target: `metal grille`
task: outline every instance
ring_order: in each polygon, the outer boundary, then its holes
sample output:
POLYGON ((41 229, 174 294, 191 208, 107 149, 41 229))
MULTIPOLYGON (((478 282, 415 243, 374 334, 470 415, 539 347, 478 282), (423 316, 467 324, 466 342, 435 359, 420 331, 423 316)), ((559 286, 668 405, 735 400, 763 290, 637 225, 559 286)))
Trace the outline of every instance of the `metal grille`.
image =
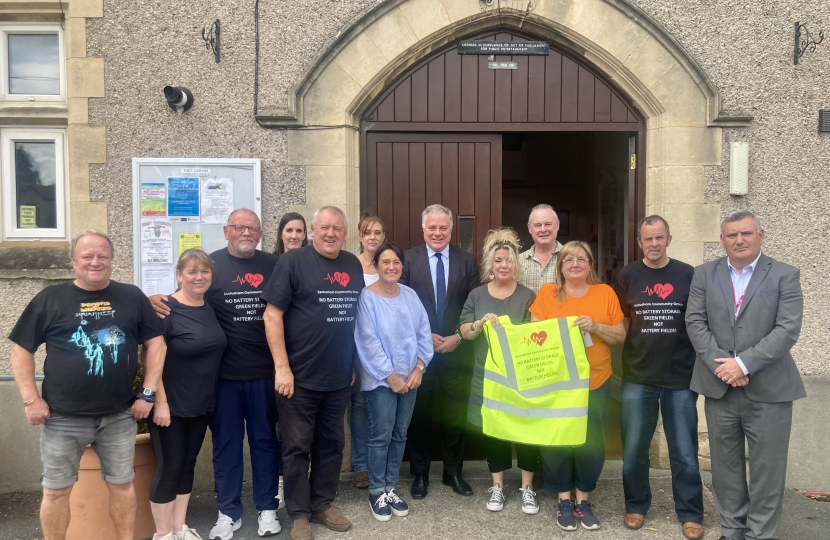
POLYGON ((474 253, 474 243, 475 217, 463 217, 459 216, 459 247, 463 250, 467 251, 470 253, 474 253))
POLYGON ((819 121, 819 132, 826 132, 824 133, 830 132, 830 109, 825 109, 818 111, 820 112, 819 121))

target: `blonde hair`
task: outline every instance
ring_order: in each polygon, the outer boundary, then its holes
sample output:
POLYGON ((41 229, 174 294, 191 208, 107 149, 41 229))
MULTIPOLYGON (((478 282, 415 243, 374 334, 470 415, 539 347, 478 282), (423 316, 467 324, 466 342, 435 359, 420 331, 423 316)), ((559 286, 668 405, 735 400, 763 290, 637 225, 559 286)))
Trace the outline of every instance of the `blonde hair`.
MULTIPOLYGON (((363 238, 366 228, 370 225, 374 223, 378 224, 385 233, 385 228, 383 223, 380 218, 368 209, 366 209, 361 213, 358 225, 358 235, 359 239, 363 238)), ((362 242, 359 242, 359 253, 364 253, 364 248, 362 242)))
POLYGON ((512 228, 507 227, 494 230, 490 230, 484 240, 484 244, 480 264, 480 278, 482 283, 488 283, 495 278, 491 275, 491 271, 496 251, 500 249, 507 249, 509 253, 508 260, 514 264, 513 277, 517 282, 521 280, 522 271, 519 259, 519 253, 521 245, 518 236, 512 228))
POLYGON ((587 243, 580 241, 570 241, 563 246, 557 254, 555 274, 555 282, 557 289, 557 297, 559 306, 563 305, 567 298, 565 290, 565 278, 562 269, 565 259, 570 257, 577 258, 581 255, 580 251, 585 253, 589 261, 589 272, 587 278, 588 285, 601 283, 595 270, 595 261, 590 247, 587 243))
POLYGON ((176 267, 177 272, 181 274, 188 264, 193 263, 198 267, 207 268, 213 271, 213 260, 209 257, 207 253, 200 249, 196 248, 191 248, 183 252, 179 258, 176 267))

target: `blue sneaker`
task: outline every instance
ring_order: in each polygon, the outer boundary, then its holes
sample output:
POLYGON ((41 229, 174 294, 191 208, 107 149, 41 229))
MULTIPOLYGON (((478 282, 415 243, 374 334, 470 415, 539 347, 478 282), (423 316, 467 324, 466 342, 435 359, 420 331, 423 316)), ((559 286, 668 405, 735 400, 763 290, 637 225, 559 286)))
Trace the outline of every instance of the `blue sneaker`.
POLYGON ((409 508, 406 502, 398 495, 394 489, 393 489, 386 493, 387 498, 387 502, 393 514, 399 517, 407 516, 409 512, 409 508))
POLYGON ((559 502, 558 507, 557 524, 562 530, 573 531, 577 529, 577 521, 574 512, 572 502, 568 499, 559 502))
POLYGON ((380 493, 382 494, 374 495, 370 494, 369 497, 370 507, 374 518, 380 521, 390 521, 392 516, 392 512, 387 502, 387 493, 380 493))
POLYGON ((579 518, 584 529, 591 530, 596 530, 600 528, 600 522, 593 512, 591 503, 585 499, 575 507, 575 513, 579 518))

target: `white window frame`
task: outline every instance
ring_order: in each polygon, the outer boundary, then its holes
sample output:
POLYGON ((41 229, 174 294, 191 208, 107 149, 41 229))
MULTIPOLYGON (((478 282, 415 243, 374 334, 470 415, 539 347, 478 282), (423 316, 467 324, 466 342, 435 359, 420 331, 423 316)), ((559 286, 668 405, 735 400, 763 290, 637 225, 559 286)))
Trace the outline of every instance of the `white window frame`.
POLYGON ((34 240, 38 239, 59 240, 67 240, 68 202, 67 192, 68 186, 68 171, 65 157, 68 153, 66 130, 57 128, 40 129, 34 128, 2 128, 0 133, 0 178, 2 185, 4 240, 34 240), (52 229, 42 228, 17 228, 16 184, 14 142, 41 142, 43 141, 55 141, 56 155, 56 220, 57 228, 52 229))
POLYGON ((66 66, 65 39, 64 32, 59 23, 50 24, 46 23, 11 23, 7 24, 0 24, 0 64, 2 64, 2 100, 12 102, 66 102, 66 66), (9 55, 8 38, 9 34, 57 34, 59 50, 60 86, 60 95, 10 94, 9 75, 9 55))

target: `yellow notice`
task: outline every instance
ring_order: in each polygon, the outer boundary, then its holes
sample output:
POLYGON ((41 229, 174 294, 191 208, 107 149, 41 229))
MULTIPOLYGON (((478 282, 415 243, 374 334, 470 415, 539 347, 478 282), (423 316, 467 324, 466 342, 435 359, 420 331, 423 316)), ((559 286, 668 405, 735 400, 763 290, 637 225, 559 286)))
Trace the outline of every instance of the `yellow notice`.
POLYGON ((36 228, 36 214, 37 206, 32 206, 20 205, 19 208, 19 228, 36 228))
POLYGON ((202 237, 201 233, 179 233, 178 240, 179 256, 188 249, 202 249, 202 237))

